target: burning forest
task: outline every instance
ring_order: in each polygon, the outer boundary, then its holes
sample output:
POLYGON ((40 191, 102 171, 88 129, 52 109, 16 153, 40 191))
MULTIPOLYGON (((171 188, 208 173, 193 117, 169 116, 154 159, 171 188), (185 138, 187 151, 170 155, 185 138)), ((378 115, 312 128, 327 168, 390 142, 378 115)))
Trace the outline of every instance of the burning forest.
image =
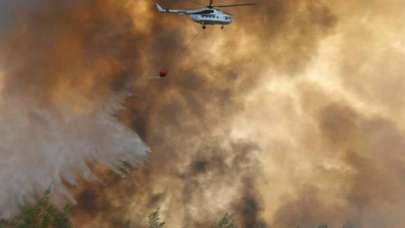
MULTIPOLYGON (((62 209, 66 205, 71 205, 69 219, 73 227, 129 227, 147 227, 147 215, 158 210, 165 227, 200 228, 212 227, 225 215, 231 215, 235 227, 247 228, 272 227, 278 228, 315 227, 324 223, 332 227, 403 228, 405 204, 405 158, 402 153, 405 147, 405 100, 401 93, 405 86, 404 2, 397 0, 378 1, 274 0, 255 0, 256 7, 229 9, 235 22, 223 29, 212 27, 204 28, 180 17, 159 15, 152 0, 2 0, 0 4, 0 166, 0 219, 11 219, 46 195, 51 207, 62 209)), ((167 8, 195 8, 191 1, 162 1, 167 8)))

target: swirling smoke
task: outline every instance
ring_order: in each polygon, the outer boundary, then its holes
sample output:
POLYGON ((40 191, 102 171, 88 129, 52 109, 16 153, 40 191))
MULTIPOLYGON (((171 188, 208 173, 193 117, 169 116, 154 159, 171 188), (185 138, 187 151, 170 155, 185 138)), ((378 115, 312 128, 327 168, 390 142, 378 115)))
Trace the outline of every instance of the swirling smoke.
MULTIPOLYGON (((144 227, 147 212, 159 207, 168 227, 210 227, 224 212, 232 213, 239 227, 315 227, 323 222, 335 227, 402 227, 404 211, 404 137, 403 80, 405 47, 402 37, 405 33, 403 12, 405 4, 400 0, 376 1, 276 0, 258 1, 258 7, 231 10, 236 22, 224 30, 210 28, 203 32, 199 26, 179 17, 156 14, 152 2, 144 0, 134 1, 93 0, 79 1, 17 1, 3 3, 4 13, 0 19, 1 103, 0 123, 4 132, 1 142, 0 207, 2 217, 14 214, 20 205, 33 201, 37 194, 52 186, 56 201, 73 194, 78 203, 74 211, 73 221, 76 227, 119 227, 129 222, 135 227, 144 227), (162 68, 169 68, 169 77, 162 80, 151 79, 162 68), (148 149, 137 135, 151 148, 150 158, 135 169, 130 168, 143 160, 148 149), (84 181, 93 175, 97 175, 103 184, 84 181), (125 180, 115 174, 126 172, 125 180)), ((163 4, 174 7, 193 6, 187 2, 174 1, 163 4)))
POLYGON ((9 1, 2 3, 2 9, 7 10, 12 18, 4 22, 1 46, 1 70, 1 105, 0 124, 3 137, 0 141, 1 149, 0 182, 0 216, 6 218, 16 213, 21 206, 32 202, 48 189, 53 190, 55 199, 72 198, 64 187, 64 183, 74 184, 78 178, 95 179, 88 167, 88 162, 96 161, 118 171, 123 161, 134 165, 143 160, 148 149, 136 133, 121 124, 113 115, 122 108, 122 102, 128 92, 123 85, 129 73, 128 59, 135 58, 136 53, 126 53, 121 47, 126 42, 130 45, 135 42, 129 38, 125 40, 119 37, 127 37, 126 19, 119 16, 119 9, 111 11, 100 4, 98 9, 93 3, 79 3, 79 1, 46 1, 25 3, 9 1), (115 30, 109 31, 112 26, 115 30))

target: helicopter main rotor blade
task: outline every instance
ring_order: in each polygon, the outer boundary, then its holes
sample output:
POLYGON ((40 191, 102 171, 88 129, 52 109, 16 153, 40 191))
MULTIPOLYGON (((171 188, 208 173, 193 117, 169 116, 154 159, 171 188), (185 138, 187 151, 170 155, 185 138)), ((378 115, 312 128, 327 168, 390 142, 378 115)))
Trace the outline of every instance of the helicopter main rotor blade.
POLYGON ((219 7, 223 8, 228 7, 232 7, 247 6, 252 6, 257 4, 255 3, 240 3, 242 4, 238 4, 222 5, 215 5, 212 7, 219 7))

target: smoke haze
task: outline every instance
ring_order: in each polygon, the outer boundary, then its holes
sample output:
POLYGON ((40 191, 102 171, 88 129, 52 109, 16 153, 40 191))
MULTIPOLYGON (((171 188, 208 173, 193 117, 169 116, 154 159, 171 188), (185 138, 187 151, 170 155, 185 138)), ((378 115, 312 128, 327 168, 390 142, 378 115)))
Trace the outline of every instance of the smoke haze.
POLYGON ((1 113, 0 118, 1 130, 4 136, 1 140, 1 164, 0 217, 7 217, 16 213, 19 207, 32 201, 50 187, 56 199, 71 198, 70 194, 63 188, 63 182, 74 184, 78 177, 89 179, 94 178, 86 163, 94 160, 114 169, 119 169, 123 160, 133 165, 144 159, 148 148, 134 132, 117 121, 112 115, 121 109, 123 100, 128 92, 120 84, 128 76, 128 68, 124 62, 129 58, 120 46, 124 43, 131 44, 135 42, 126 39, 128 31, 124 27, 127 19, 116 16, 117 22, 109 17, 118 13, 103 9, 101 4, 99 9, 89 2, 88 6, 77 1, 51 1, 30 5, 10 3, 9 9, 14 9, 14 18, 4 25, 9 32, 2 34, 2 41, 1 113), (108 30, 113 25, 116 29, 115 34, 108 30))
MULTIPOLYGON (((362 1, 284 0, 258 1, 259 6, 231 10, 235 23, 223 30, 211 26, 203 33, 200 27, 181 17, 156 14, 150 1, 89 0, 85 1, 45 1, 7 2, 2 9, 13 9, 0 17, 1 103, 0 124, 2 129, 0 179, 0 215, 4 218, 15 213, 21 205, 31 202, 40 193, 52 185, 56 202, 69 196, 71 191, 78 204, 74 211, 73 221, 76 227, 118 227, 129 221, 136 227, 144 227, 146 213, 159 207, 168 227, 210 227, 225 212, 232 213, 239 227, 315 227, 324 222, 335 228, 350 223, 357 227, 402 227, 404 208, 404 137, 403 80, 405 47, 402 38, 405 33, 403 12, 405 4, 398 0, 366 2, 362 1), (161 80, 152 79, 161 68, 169 69, 169 76, 161 80), (92 174, 97 175, 103 184, 90 181, 92 174), (149 148, 151 152, 147 160, 142 163, 149 148), (70 183, 67 191, 62 182, 70 183), (124 179, 116 173, 126 173, 124 179)), ((168 7, 193 7, 184 0, 161 3, 168 7)))

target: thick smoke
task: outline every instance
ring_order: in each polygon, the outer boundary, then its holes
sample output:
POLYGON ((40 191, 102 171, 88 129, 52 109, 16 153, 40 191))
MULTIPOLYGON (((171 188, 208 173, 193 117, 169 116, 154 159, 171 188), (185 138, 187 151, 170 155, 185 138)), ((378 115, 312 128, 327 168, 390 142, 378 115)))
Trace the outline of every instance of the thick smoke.
MULTIPOLYGON (((311 57, 316 53, 320 40, 333 31, 337 19, 327 6, 319 2, 305 2, 295 5, 287 1, 269 3, 262 1, 260 14, 253 14, 252 25, 243 20, 254 9, 245 9, 235 13, 238 26, 231 26, 224 31, 210 29, 203 33, 200 28, 192 25, 183 26, 186 22, 179 18, 159 15, 153 12, 153 5, 149 4, 149 12, 154 18, 150 24, 150 39, 145 41, 144 54, 149 60, 145 67, 156 68, 169 66, 171 74, 167 80, 142 83, 134 89, 134 97, 128 100, 126 105, 127 109, 119 115, 124 122, 140 133, 153 151, 145 167, 135 171, 125 180, 117 184, 114 177, 110 178, 112 188, 91 187, 92 206, 87 208, 88 201, 83 201, 83 207, 78 207, 75 215, 77 225, 100 226, 116 226, 128 220, 136 227, 141 227, 148 212, 159 206, 169 227, 209 227, 218 220, 221 214, 230 213, 245 227, 262 227, 267 225, 262 212, 268 207, 263 202, 258 186, 262 185, 260 156, 267 151, 252 137, 237 137, 239 131, 245 132, 244 126, 239 129, 234 123, 243 112, 253 113, 257 110, 246 107, 245 98, 265 79, 271 81, 277 74, 262 75, 272 68, 281 75, 296 76, 305 68, 311 57)), ((86 190, 78 196, 90 193, 86 190)))
POLYGON ((52 190, 54 198, 59 200, 70 196, 63 186, 66 183, 74 184, 77 178, 94 178, 88 167, 88 163, 97 162, 118 171, 123 161, 133 165, 139 163, 145 156, 148 149, 136 133, 120 123, 113 115, 120 110, 128 91, 125 87, 134 65, 128 63, 137 59, 137 53, 128 52, 127 47, 135 45, 135 40, 131 34, 131 18, 121 14, 121 9, 108 7, 113 3, 109 1, 88 1, 84 4, 80 1, 45 1, 29 4, 21 4, 10 2, 3 3, 14 17, 4 23, 1 46, 1 105, 0 124, 3 137, 0 141, 1 149, 0 182, 0 218, 8 217, 14 214, 21 206, 34 200, 48 189, 52 190))
MULTIPOLYGON (((0 25, 11 32, 1 38, 2 62, 2 97, 7 135, 2 160, 16 179, 26 178, 22 189, 18 182, 8 184, 12 192, 16 185, 25 193, 41 191, 61 176, 68 180, 72 169, 79 167, 79 176, 85 174, 86 161, 99 161, 119 170, 124 169, 118 161, 127 161, 126 155, 138 160, 146 149, 133 131, 137 132, 152 150, 149 158, 142 166, 130 171, 124 180, 101 164, 92 165, 92 171, 103 180, 102 184, 84 182, 71 189, 79 203, 74 212, 75 226, 118 227, 130 222, 136 227, 143 227, 147 213, 159 207, 168 227, 209 227, 225 213, 232 213, 239 227, 315 227, 324 222, 336 228, 350 223, 357 227, 400 227, 403 222, 404 156, 400 155, 403 147, 403 98, 399 95, 404 85, 402 80, 404 47, 401 38, 405 32, 402 25, 404 4, 400 1, 390 0, 383 3, 358 1, 284 0, 258 1, 259 7, 228 10, 234 15, 235 23, 224 30, 209 27, 205 32, 184 18, 156 14, 150 1, 89 0, 85 1, 42 1, 40 5, 15 5, 16 18, 0 25), (169 68, 169 77, 162 80, 151 79, 162 68, 169 68), (129 89, 133 95, 124 100, 129 89), (116 134, 109 124, 120 130, 116 134), (132 130, 126 130, 116 119, 132 130), (43 163, 33 165, 35 158, 43 163), (40 183, 41 188, 33 188, 40 183)), ((173 1, 161 3, 169 7, 194 6, 186 2, 173 1)), ((3 177, 11 182, 10 174, 3 177)), ((62 190, 60 183, 55 189, 62 190)))

